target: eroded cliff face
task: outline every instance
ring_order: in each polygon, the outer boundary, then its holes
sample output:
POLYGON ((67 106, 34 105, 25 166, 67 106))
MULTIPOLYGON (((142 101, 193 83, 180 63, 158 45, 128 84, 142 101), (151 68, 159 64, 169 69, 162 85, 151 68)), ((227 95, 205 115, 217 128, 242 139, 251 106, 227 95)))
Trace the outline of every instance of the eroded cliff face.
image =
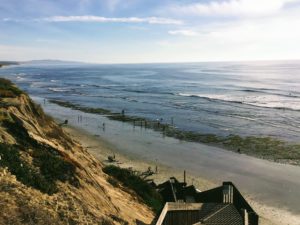
POLYGON ((150 224, 154 216, 152 211, 146 206, 130 191, 114 187, 107 181, 108 176, 102 172, 102 165, 75 141, 70 138, 53 119, 43 113, 42 109, 37 105, 24 93, 8 94, 1 91, 0 85, 0 200, 0 224, 123 224, 135 224, 139 222, 150 224))

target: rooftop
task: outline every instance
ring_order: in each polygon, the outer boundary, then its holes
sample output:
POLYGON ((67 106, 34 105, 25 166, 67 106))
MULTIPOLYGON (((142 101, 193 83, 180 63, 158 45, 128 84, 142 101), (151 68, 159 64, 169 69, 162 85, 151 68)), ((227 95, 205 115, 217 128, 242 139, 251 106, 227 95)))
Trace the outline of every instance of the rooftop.
POLYGON ((232 182, 224 182, 222 186, 202 192, 200 192, 193 186, 186 186, 186 182, 178 182, 175 178, 171 178, 170 180, 158 186, 159 191, 167 202, 164 207, 157 221, 156 225, 198 225, 202 224, 213 225, 258 225, 258 216, 237 189, 232 182))

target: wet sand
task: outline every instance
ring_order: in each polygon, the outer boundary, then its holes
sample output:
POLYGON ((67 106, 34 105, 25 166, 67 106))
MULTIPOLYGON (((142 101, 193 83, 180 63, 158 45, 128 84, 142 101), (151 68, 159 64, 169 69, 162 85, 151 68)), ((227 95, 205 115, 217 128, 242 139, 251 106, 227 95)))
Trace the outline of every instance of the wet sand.
MULTIPOLYGON (((88 133, 85 130, 69 126, 64 128, 71 136, 85 147, 90 152, 98 159, 104 164, 112 164, 107 162, 107 157, 110 155, 115 154, 118 161, 117 163, 113 163, 125 168, 131 167, 136 170, 142 171, 146 171, 149 166, 153 169, 158 165, 158 173, 150 177, 157 183, 163 182, 171 176, 174 176, 182 180, 183 178, 183 171, 178 169, 151 161, 143 160, 137 157, 129 156, 123 154, 118 151, 114 146, 98 137, 88 133)), ((261 203, 255 200, 250 194, 246 194, 242 189, 242 192, 253 207, 260 216, 260 224, 264 225, 279 224, 286 225, 284 224, 296 225, 300 224, 300 217, 292 214, 286 210, 268 206, 261 203)), ((198 189, 203 190, 209 189, 217 186, 221 184, 219 183, 210 181, 202 177, 193 174, 187 173, 187 182, 190 184, 194 184, 198 189)))
POLYGON ((253 207, 263 219, 261 224, 287 224, 296 225, 300 224, 300 167, 275 163, 231 152, 218 148, 196 143, 182 142, 172 138, 164 137, 158 132, 137 128, 131 126, 120 122, 111 121, 104 117, 97 115, 83 113, 53 105, 44 105, 45 111, 52 115, 63 120, 68 119, 71 126, 76 127, 76 129, 67 128, 69 132, 100 160, 104 162, 108 156, 115 152, 123 167, 133 167, 138 170, 146 170, 149 165, 153 168, 158 164, 159 171, 159 175, 153 178, 158 182, 162 181, 171 176, 175 176, 179 178, 183 176, 183 170, 187 170, 189 183, 194 183, 197 188, 204 190, 221 184, 222 181, 229 180, 234 182, 239 189, 246 197, 253 207), (79 114, 83 116, 83 122, 78 123, 77 119, 79 114), (105 123, 105 129, 100 126, 105 123))

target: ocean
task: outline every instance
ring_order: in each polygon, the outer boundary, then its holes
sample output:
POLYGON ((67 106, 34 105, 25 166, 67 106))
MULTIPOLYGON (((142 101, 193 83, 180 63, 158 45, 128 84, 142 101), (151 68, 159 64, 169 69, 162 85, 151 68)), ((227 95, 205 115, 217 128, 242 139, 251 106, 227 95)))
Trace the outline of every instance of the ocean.
POLYGON ((47 99, 54 99, 67 101, 88 107, 109 109, 114 112, 120 112, 124 110, 127 115, 133 115, 153 120, 159 119, 166 123, 173 122, 178 129, 222 136, 226 136, 231 134, 243 136, 267 136, 293 142, 299 141, 300 135, 300 61, 266 61, 262 62, 220 62, 198 63, 156 64, 131 64, 109 65, 76 64, 70 65, 24 65, 5 67, 0 70, 0 76, 9 78, 32 96, 47 99))

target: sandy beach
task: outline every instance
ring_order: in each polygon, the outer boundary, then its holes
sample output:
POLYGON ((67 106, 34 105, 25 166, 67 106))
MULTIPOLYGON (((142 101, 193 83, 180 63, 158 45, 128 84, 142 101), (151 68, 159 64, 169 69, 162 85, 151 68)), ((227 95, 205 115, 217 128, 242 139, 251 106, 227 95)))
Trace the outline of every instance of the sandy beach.
MULTIPOLYGON (((197 143, 185 142, 180 141, 173 138, 163 137, 160 133, 147 129, 135 128, 128 124, 117 121, 110 120, 104 116, 86 113, 62 107, 51 103, 48 103, 42 106, 46 112, 61 121, 68 119, 69 125, 65 129, 69 133, 102 162, 105 163, 109 155, 115 154, 122 167, 131 167, 136 170, 145 171, 150 165, 153 170, 157 164, 159 173, 152 178, 158 183, 164 181, 172 176, 182 179, 184 170, 186 170, 188 175, 187 180, 189 184, 194 184, 198 189, 203 190, 218 186, 224 181, 232 181, 239 189, 260 216, 261 224, 269 224, 300 225, 299 201, 300 175, 300 167, 285 164, 281 164, 259 159, 242 154, 234 153, 223 149, 197 143), (78 115, 82 115, 82 122, 78 122, 78 115), (105 122, 105 129, 101 126, 105 122)), ((36 101, 41 102, 41 99, 35 98, 36 101)))
MULTIPOLYGON (((138 157, 121 153, 116 147, 99 137, 85 131, 85 130, 73 126, 63 127, 70 135, 98 159, 104 164, 108 164, 107 159, 109 155, 115 154, 118 161, 116 164, 125 168, 131 167, 135 170, 144 171, 150 167, 153 169, 158 165, 158 174, 156 174, 151 177, 155 182, 159 183, 173 176, 177 177, 179 179, 183 179, 183 171, 179 169, 149 160, 144 160, 138 157)), ((241 190, 242 192, 253 207, 260 216, 260 224, 265 225, 277 224, 288 225, 296 225, 300 224, 300 216, 291 213, 284 209, 276 207, 270 207, 259 202, 249 194, 245 193, 241 190)), ((194 184, 199 190, 205 190, 220 185, 219 183, 193 174, 188 173, 187 180, 188 184, 194 184)))

